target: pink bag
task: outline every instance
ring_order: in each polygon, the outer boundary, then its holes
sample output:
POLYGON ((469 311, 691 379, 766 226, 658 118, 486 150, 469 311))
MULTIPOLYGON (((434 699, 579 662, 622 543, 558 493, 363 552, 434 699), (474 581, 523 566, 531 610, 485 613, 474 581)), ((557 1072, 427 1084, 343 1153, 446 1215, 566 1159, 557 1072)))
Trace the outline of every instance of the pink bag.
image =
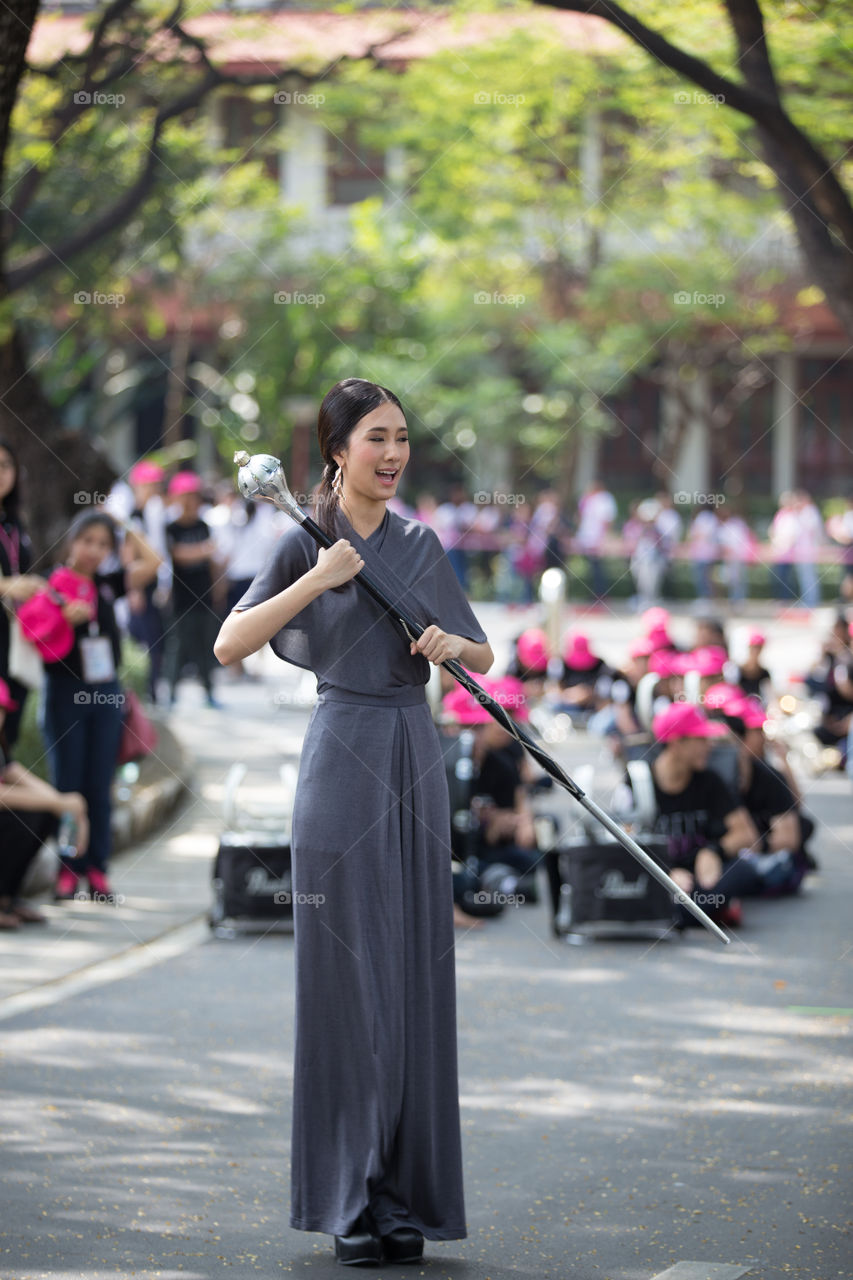
POLYGON ((132 690, 125 690, 124 714, 121 738, 116 762, 118 766, 141 759, 155 750, 158 740, 158 735, 155 725, 145 713, 137 694, 132 690))
POLYGON ((62 613, 62 598, 51 590, 41 590, 17 608, 17 616, 22 635, 32 643, 46 662, 56 662, 67 656, 74 644, 74 630, 62 613))

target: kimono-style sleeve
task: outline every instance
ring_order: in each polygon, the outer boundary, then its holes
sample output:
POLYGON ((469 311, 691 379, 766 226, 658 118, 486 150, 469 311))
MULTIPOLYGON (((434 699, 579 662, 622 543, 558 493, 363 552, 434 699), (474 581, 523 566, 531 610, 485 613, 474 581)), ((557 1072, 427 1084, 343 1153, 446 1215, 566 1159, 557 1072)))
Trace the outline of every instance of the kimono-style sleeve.
POLYGON ((443 547, 435 533, 428 528, 427 545, 427 554, 432 564, 430 575, 434 594, 434 617, 430 620, 447 633, 461 636, 477 643, 485 642, 487 638, 468 601, 443 547))
POLYGON ((381 566, 388 589, 387 593, 392 600, 398 600, 424 626, 435 624, 447 633, 459 635, 478 643, 486 641, 487 637, 471 608, 437 535, 430 527, 413 520, 396 526, 401 538, 394 541, 394 555, 384 558, 381 566))
MULTIPOLYGON (((282 592, 317 563, 317 546, 313 539, 298 526, 294 525, 286 530, 279 539, 266 563, 257 574, 248 589, 233 608, 239 611, 267 601, 282 592)), ((317 624, 314 606, 317 602, 312 602, 276 633, 270 640, 270 646, 279 658, 306 669, 314 669, 311 659, 311 633, 317 624)))

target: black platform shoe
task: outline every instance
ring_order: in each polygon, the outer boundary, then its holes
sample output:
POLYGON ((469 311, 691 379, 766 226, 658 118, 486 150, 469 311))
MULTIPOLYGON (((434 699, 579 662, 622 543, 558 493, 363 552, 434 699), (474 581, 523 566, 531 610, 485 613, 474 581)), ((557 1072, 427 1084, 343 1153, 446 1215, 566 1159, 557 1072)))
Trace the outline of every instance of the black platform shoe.
POLYGON ((381 1243, 384 1256, 387 1261, 403 1263, 421 1261, 423 1254, 424 1236, 414 1228, 402 1227, 394 1230, 388 1234, 381 1236, 381 1243))
POLYGON ((368 1211, 363 1211, 347 1235, 334 1237, 335 1243, 335 1256, 337 1261, 344 1265, 374 1264, 383 1261, 382 1241, 368 1211))

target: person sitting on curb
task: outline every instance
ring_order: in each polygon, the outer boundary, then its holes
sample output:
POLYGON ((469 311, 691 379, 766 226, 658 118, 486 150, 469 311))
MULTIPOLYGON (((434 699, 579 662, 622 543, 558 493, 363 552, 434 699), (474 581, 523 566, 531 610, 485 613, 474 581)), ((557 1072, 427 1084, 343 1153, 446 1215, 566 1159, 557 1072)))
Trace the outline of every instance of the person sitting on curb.
POLYGON ((61 815, 69 814, 76 824, 78 852, 85 852, 88 836, 87 808, 83 796, 78 793, 62 793, 9 758, 3 727, 6 714, 17 709, 6 682, 0 678, 0 850, 0 930, 18 929, 22 923, 46 923, 48 917, 19 900, 18 893, 26 872, 45 840, 56 832, 61 815))
MULTIPOLYGON (((732 926, 741 922, 740 898, 757 891, 758 872, 740 852, 757 846, 758 834, 746 808, 707 763, 712 739, 729 736, 726 727, 709 721, 700 708, 682 701, 657 714, 652 721, 652 733, 661 750, 650 766, 655 814, 648 816, 652 830, 668 837, 669 872, 673 880, 714 918, 732 926)), ((679 920, 683 925, 693 920, 690 914, 679 907, 679 920)), ((626 779, 636 802, 636 773, 626 779)))

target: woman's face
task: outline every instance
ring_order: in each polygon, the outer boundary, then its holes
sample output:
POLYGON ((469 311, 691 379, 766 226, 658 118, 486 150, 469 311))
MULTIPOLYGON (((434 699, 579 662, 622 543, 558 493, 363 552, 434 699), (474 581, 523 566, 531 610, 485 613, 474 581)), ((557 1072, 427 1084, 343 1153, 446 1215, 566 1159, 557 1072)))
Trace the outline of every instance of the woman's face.
POLYGON ((388 499, 395 494, 401 476, 410 456, 406 420, 400 408, 391 402, 384 402, 364 416, 355 426, 345 450, 332 456, 343 468, 344 501, 350 496, 358 495, 375 501, 388 499))
POLYGON ((72 543, 68 560, 69 566, 80 573, 90 576, 94 575, 101 564, 114 549, 113 541, 108 527, 100 523, 95 523, 84 529, 72 543))
POLYGON ((5 448, 0 447, 0 503, 13 490, 17 477, 16 467, 11 456, 5 448))

